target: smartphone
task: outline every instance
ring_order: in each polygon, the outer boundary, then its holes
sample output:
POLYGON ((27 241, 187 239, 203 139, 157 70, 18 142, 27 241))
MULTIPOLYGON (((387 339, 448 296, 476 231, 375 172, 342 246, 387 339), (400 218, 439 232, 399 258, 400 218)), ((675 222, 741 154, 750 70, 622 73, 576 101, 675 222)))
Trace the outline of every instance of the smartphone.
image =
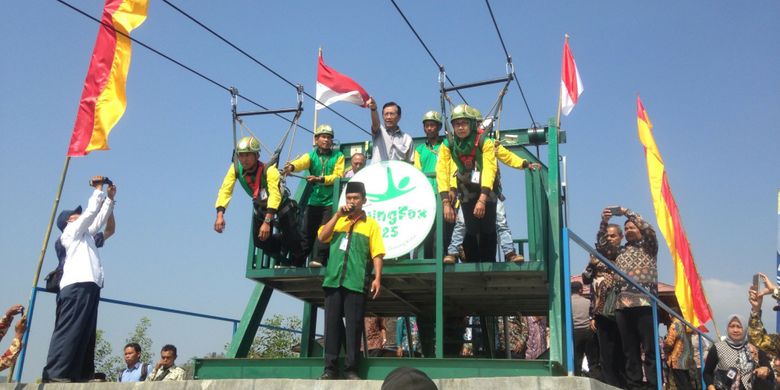
POLYGON ((622 212, 620 207, 609 207, 608 209, 613 216, 618 216, 622 215, 622 212))
POLYGON ((23 317, 24 315, 24 307, 22 307, 20 311, 20 316, 23 317))
POLYGON ((751 288, 755 291, 758 291, 759 289, 760 275, 758 274, 754 274, 753 277, 753 284, 751 288))

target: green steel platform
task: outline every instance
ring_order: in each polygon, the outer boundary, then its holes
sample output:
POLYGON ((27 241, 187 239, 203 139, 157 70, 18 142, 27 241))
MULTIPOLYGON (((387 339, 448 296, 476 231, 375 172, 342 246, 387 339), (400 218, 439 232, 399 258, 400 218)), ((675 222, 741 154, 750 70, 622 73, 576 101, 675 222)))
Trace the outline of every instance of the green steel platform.
MULTIPOLYGON (((519 264, 509 263, 469 263, 444 266, 444 300, 445 316, 460 315, 512 315, 522 308, 523 315, 547 315, 549 307, 545 263, 541 261, 530 261, 519 264)), ((430 260, 408 260, 396 261, 388 260, 383 266, 381 295, 375 300, 367 300, 366 312, 385 316, 420 315, 424 313, 434 313, 436 309, 435 295, 436 283, 435 262, 430 260)), ((247 276, 272 288, 317 307, 323 307, 324 299, 322 284, 324 268, 302 269, 258 269, 248 272, 247 276)))
MULTIPOLYGON (((557 376, 566 374, 567 350, 565 343, 563 284, 569 281, 568 275, 563 275, 561 234, 563 225, 558 146, 565 135, 552 124, 542 128, 501 131, 496 137, 507 148, 529 161, 543 163, 540 171, 525 170, 525 186, 528 238, 515 240, 516 252, 524 254, 526 261, 520 264, 500 262, 443 265, 442 234, 438 234, 434 259, 415 258, 400 260, 386 260, 383 267, 382 290, 377 300, 367 300, 366 312, 382 316, 410 316, 429 317, 435 341, 422 342, 426 358, 370 358, 361 360, 360 373, 366 379, 381 379, 394 368, 401 366, 415 366, 434 378, 557 376), (547 316, 550 330, 548 352, 543 360, 518 360, 474 358, 444 358, 444 318, 482 315, 487 323, 497 316, 518 314, 547 316), (528 151, 525 146, 546 146, 547 160, 545 164, 528 151)), ((315 339, 317 309, 323 307, 324 295, 321 286, 324 273, 323 268, 275 268, 276 261, 255 248, 250 237, 246 267, 246 277, 258 282, 227 352, 227 359, 197 359, 195 363, 196 379, 286 378, 295 379, 317 378, 322 372, 322 349, 315 339), (304 302, 300 359, 245 359, 274 290, 304 302)), ((370 150, 368 142, 339 146, 346 156, 370 150)), ((310 191, 303 180, 295 194, 295 200, 304 205, 310 191)), ((438 206, 434 228, 438 233, 443 228, 441 202, 438 206)), ((488 329, 486 344, 492 345, 497 335, 488 329)), ((411 257, 421 257, 419 247, 411 257)), ((344 185, 346 181, 337 180, 336 186, 344 185)), ((523 222, 511 221, 510 225, 515 226, 523 222)))

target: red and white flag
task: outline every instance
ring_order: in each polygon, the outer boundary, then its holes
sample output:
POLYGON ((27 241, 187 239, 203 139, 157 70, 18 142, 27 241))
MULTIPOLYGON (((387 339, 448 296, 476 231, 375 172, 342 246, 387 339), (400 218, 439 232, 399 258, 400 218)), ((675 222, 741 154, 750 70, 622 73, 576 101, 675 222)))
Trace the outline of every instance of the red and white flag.
POLYGON ((319 102, 315 103, 315 109, 319 110, 339 101, 346 101, 358 105, 362 107, 366 107, 366 102, 369 98, 368 94, 360 85, 350 78, 327 66, 324 62, 321 53, 319 57, 317 76, 316 97, 319 102))
POLYGON ((566 39, 564 44, 562 64, 561 87, 560 91, 561 101, 561 111, 563 115, 568 115, 576 104, 578 102, 578 98, 582 93, 584 89, 575 61, 568 43, 568 39, 566 39))

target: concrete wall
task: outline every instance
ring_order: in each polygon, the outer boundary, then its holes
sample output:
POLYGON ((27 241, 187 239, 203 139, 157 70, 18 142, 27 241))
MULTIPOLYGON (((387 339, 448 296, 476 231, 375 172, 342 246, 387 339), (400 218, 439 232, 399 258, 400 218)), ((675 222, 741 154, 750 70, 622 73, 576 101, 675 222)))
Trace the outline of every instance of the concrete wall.
MULTIPOLYGON (((68 384, 0 384, 0 390, 112 390, 150 388, 162 390, 231 390, 235 389, 290 390, 380 390, 382 381, 347 381, 343 380, 335 381, 302 380, 298 379, 236 379, 234 380, 204 380, 176 382, 136 383, 90 383, 68 384)), ((479 390, 492 389, 585 390, 609 390, 615 388, 587 378, 571 377, 503 377, 494 378, 438 379, 434 381, 440 390, 479 390)))

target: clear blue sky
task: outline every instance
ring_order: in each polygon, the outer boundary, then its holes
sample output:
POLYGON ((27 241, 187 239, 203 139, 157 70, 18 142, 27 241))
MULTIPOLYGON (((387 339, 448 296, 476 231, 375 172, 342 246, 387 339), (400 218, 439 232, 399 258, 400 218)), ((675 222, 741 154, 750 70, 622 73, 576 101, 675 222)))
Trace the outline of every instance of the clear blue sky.
MULTIPOLYGON (((535 119, 543 123, 555 115, 563 38, 567 32, 586 89, 577 107, 563 123, 569 142, 561 147, 569 162, 571 228, 592 241, 602 206, 618 203, 634 209, 654 222, 642 148, 636 136, 635 97, 640 93, 650 116, 698 265, 721 328, 725 316, 735 311, 747 314, 746 289, 754 271, 773 272, 777 234, 776 197, 780 182, 779 131, 780 3, 775 1, 686 3, 652 2, 521 2, 493 0, 492 4, 535 119)), ((239 191, 227 214, 227 232, 213 233, 214 199, 232 151, 228 94, 136 45, 127 87, 128 109, 109 137, 112 150, 73 160, 62 197, 63 208, 87 202, 89 175, 108 175, 118 184, 117 233, 101 252, 107 277, 103 296, 239 318, 254 284, 243 277, 250 203, 239 191)), ((0 282, 0 309, 17 302, 26 303, 98 25, 54 1, 8 2, 0 32, 4 59, 0 64, 1 203, 6 218, 0 228, 3 273, 0 282)), ((359 81, 380 102, 395 100, 403 106, 402 129, 421 136, 420 115, 438 106, 437 69, 389 1, 304 2, 176 1, 178 5, 292 81, 314 93, 317 48, 324 47, 326 63, 359 81)), ((133 36, 269 107, 294 106, 295 90, 203 31, 160 1, 151 1, 148 19, 133 36)), ((475 1, 420 2, 400 0, 399 4, 453 80, 461 83, 502 76, 505 59, 484 3, 475 1)), ((140 316, 150 316, 155 349, 168 342, 178 345, 181 359, 221 350, 230 337, 230 324, 101 305, 98 327, 105 330, 117 353, 140 316)), ((38 302, 24 380, 39 378, 54 318, 54 296, 44 294, 38 302)), ((525 210, 520 173, 508 173, 510 223, 517 237, 525 237, 525 210)), ((528 127, 531 122, 514 85, 506 99, 502 127, 528 127)), ((250 118, 247 123, 266 143, 275 145, 287 123, 277 118, 250 118)), ((331 113, 322 111, 319 121, 332 124, 340 141, 363 141, 368 136, 331 113)), ((469 102, 486 111, 498 91, 495 86, 465 92, 469 102)), ((368 111, 342 102, 332 107, 368 130, 370 122, 368 111)), ((301 304, 278 293, 268 312, 300 316, 301 304)), ((674 282, 668 249, 662 244, 658 262, 662 282, 674 282)), ((303 153, 311 144, 306 132, 296 134, 293 153, 303 153)), ((103 1, 83 0, 76 5, 99 17, 103 1)), ((302 123, 311 129, 313 102, 307 99, 302 123)), ((571 269, 579 271, 587 260, 576 250, 571 269)), ((56 265, 51 250, 44 264, 44 273, 56 265)), ((774 328, 773 311, 763 319, 774 328)))

